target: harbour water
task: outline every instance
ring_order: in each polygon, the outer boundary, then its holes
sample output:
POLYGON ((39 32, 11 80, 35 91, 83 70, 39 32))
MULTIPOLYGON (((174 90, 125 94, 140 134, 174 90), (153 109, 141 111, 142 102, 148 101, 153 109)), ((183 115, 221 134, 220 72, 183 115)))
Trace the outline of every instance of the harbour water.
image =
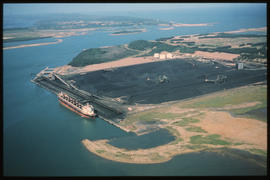
MULTIPOLYGON (((143 39, 148 40, 177 35, 195 34, 234 30, 242 28, 253 28, 266 26, 266 19, 261 19, 262 13, 255 13, 241 12, 239 16, 241 23, 236 23, 234 16, 220 16, 212 17, 211 14, 198 22, 196 16, 189 17, 189 22, 182 22, 183 18, 175 12, 174 16, 171 16, 174 21, 179 17, 179 22, 188 23, 195 23, 210 22, 220 22, 212 26, 202 27, 187 27, 179 28, 169 31, 162 31, 155 27, 146 27, 148 31, 144 33, 116 36, 110 36, 108 32, 96 31, 98 32, 90 32, 86 35, 80 36, 64 37, 62 43, 42 46, 13 49, 3 51, 3 114, 4 121, 3 125, 3 142, 4 164, 3 173, 7 176, 100 176, 153 175, 157 176, 186 175, 266 175, 266 168, 245 160, 212 152, 205 152, 180 155, 165 163, 147 165, 129 164, 110 161, 97 156, 91 153, 82 145, 81 140, 87 138, 91 140, 102 139, 112 139, 123 137, 134 136, 130 133, 127 133, 99 118, 93 119, 85 119, 63 107, 58 103, 56 95, 44 89, 37 86, 30 81, 36 73, 48 66, 53 67, 61 66, 67 64, 80 52, 84 49, 105 46, 118 45, 128 43, 134 40, 143 39), (248 17, 252 17, 251 21, 248 17)), ((48 40, 54 41, 54 39, 43 39, 24 42, 6 43, 3 47, 14 45, 48 42, 48 40)), ((169 12, 166 13, 163 18, 169 18, 169 12)))

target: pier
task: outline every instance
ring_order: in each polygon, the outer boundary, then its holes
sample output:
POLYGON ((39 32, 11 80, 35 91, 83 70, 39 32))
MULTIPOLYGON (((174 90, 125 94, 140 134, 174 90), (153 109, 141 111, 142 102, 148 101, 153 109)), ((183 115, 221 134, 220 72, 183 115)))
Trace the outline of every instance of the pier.
POLYGON ((60 75, 54 72, 54 70, 55 69, 47 67, 37 74, 35 78, 31 80, 34 83, 56 94, 60 93, 58 92, 63 92, 74 98, 83 104, 88 103, 92 105, 97 112, 97 115, 108 122, 114 125, 118 126, 116 123, 122 120, 124 116, 124 111, 121 107, 121 105, 107 98, 97 96, 85 91, 79 89, 74 85, 72 83, 68 82, 60 75))

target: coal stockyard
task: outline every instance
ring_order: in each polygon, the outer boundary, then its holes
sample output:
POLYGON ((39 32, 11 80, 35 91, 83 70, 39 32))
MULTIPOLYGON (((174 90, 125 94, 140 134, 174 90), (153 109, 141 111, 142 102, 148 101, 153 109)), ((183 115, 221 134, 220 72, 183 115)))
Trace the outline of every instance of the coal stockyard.
POLYGON ((218 91, 237 87, 257 82, 266 81, 266 69, 251 70, 247 69, 238 70, 234 67, 230 67, 214 62, 208 63, 204 63, 189 59, 188 60, 178 59, 176 60, 164 61, 125 67, 114 69, 96 71, 81 75, 74 75, 67 78, 67 80, 73 80, 75 81, 74 85, 80 89, 99 96, 103 96, 113 98, 117 98, 121 97, 122 104, 132 105, 137 104, 157 104, 165 102, 186 99, 218 91))
POLYGON ((46 69, 42 71, 32 81, 44 88, 49 90, 56 94, 63 92, 76 99, 81 103, 90 103, 96 111, 97 115, 112 124, 117 126, 118 122, 125 118, 129 106, 140 104, 156 104, 192 98, 218 91, 237 87, 259 82, 266 82, 266 68, 246 68, 239 70, 233 66, 224 66, 223 64, 212 61, 205 63, 190 59, 173 59, 175 60, 162 61, 110 69, 106 69, 80 74, 62 76, 46 69))

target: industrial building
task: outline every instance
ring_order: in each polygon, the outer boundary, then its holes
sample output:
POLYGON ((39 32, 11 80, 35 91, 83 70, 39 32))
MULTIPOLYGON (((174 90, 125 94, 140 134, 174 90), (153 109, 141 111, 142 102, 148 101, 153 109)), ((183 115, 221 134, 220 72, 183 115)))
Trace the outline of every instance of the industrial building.
POLYGON ((237 69, 240 70, 244 68, 244 63, 237 63, 237 69))
POLYGON ((172 59, 173 57, 172 53, 168 53, 162 52, 164 53, 156 53, 154 54, 154 58, 163 59, 172 59))

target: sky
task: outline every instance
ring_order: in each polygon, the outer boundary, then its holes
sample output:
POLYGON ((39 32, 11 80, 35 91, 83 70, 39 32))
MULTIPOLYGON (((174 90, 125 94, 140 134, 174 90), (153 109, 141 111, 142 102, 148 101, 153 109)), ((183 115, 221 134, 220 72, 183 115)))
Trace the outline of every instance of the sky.
POLYGON ((38 14, 61 13, 74 13, 89 14, 99 12, 135 12, 146 11, 150 9, 158 11, 162 10, 175 9, 189 9, 196 10, 196 8, 214 9, 221 8, 234 8, 239 6, 246 7, 250 7, 250 6, 266 8, 266 3, 24 3, 20 4, 14 3, 5 3, 3 7, 3 11, 4 15, 8 15, 31 14, 38 14))

